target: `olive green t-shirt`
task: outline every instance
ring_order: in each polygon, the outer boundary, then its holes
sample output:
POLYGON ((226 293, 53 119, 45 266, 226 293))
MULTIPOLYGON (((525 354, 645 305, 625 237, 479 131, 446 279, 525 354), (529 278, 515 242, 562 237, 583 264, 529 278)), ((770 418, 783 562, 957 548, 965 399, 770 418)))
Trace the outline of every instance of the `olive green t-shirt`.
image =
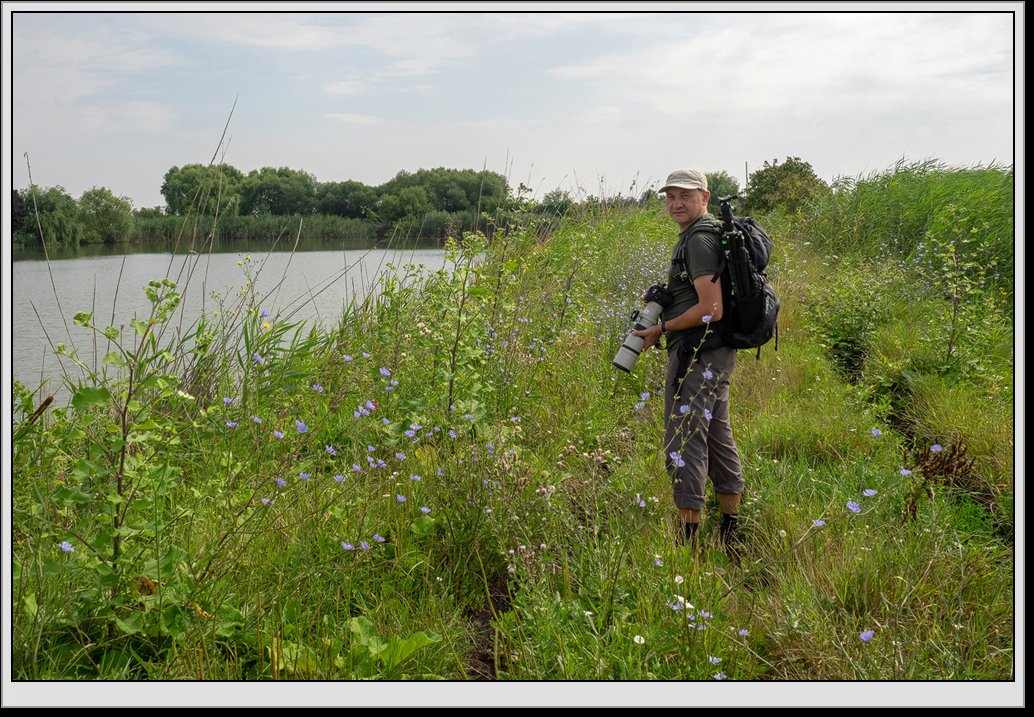
MULTIPOLYGON (((719 235, 721 226, 710 214, 706 214, 681 234, 672 255, 672 263, 668 277, 668 287, 674 297, 674 301, 662 314, 663 321, 670 321, 698 303, 699 298, 692 280, 704 275, 711 276, 718 272, 722 261, 722 253, 719 235), (686 256, 687 266, 683 267, 677 260, 682 256, 686 256), (687 252, 682 252, 682 245, 688 241, 687 252)), ((673 331, 668 334, 667 346, 669 350, 678 346, 693 329, 681 331, 673 331)))

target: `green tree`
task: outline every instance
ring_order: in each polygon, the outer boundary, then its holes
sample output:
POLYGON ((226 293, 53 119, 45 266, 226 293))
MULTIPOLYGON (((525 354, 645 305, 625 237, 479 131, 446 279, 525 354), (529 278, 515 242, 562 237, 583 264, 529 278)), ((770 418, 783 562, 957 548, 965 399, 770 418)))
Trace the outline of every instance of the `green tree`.
POLYGON ((318 184, 318 209, 321 214, 363 219, 376 209, 378 199, 378 194, 376 189, 354 180, 348 180, 344 182, 332 182, 318 184))
POLYGON ((763 168, 750 174, 748 182, 746 202, 748 210, 752 212, 766 212, 781 206, 795 212, 801 208, 811 197, 830 192, 828 185, 817 176, 810 164, 797 157, 789 157, 780 165, 776 159, 771 164, 766 161, 763 168))
POLYGON ((704 173, 708 180, 708 185, 711 196, 708 205, 708 209, 713 215, 718 216, 720 212, 719 199, 725 197, 739 194, 740 189, 738 180, 733 177, 723 170, 704 173))
POLYGON ((11 208, 12 224, 12 232, 16 233, 21 229, 28 219, 29 213, 25 203, 23 200, 20 192, 12 189, 12 204, 11 208))
POLYGON ((553 216, 561 216, 567 213, 573 205, 574 201, 567 192, 557 188, 546 194, 540 204, 540 211, 545 214, 553 216))
POLYGON ((173 167, 166 172, 161 188, 161 192, 166 202, 166 212, 171 215, 185 215, 193 211, 206 216, 225 215, 235 215, 239 212, 240 196, 239 186, 243 178, 242 172, 229 165, 219 165, 207 166, 199 164, 192 164, 181 167, 173 167))
POLYGON ((133 211, 131 201, 125 197, 116 197, 108 188, 94 187, 82 193, 79 202, 79 215, 83 230, 82 243, 121 243, 129 240, 133 224, 133 211))
POLYGON ((78 247, 83 235, 83 231, 79 216, 79 207, 76 201, 59 186, 44 190, 37 185, 24 191, 24 199, 28 215, 20 231, 13 237, 14 243, 26 246, 39 245, 41 232, 48 246, 78 247))
POLYGON ((317 212, 317 183, 314 176, 306 172, 283 167, 279 168, 264 167, 259 170, 253 170, 244 178, 240 185, 241 205, 240 214, 256 216, 269 215, 279 216, 292 215, 310 215, 317 212))

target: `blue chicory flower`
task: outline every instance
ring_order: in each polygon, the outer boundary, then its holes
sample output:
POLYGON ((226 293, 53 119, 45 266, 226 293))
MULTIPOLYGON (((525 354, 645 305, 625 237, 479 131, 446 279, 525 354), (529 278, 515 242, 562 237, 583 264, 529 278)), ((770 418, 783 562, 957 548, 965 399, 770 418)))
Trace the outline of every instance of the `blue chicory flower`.
POLYGON ((69 553, 74 552, 74 547, 70 542, 66 541, 62 541, 59 545, 59 547, 62 552, 69 553))
POLYGON ((848 501, 846 505, 848 509, 855 513, 859 513, 861 510, 859 504, 853 501, 848 501))

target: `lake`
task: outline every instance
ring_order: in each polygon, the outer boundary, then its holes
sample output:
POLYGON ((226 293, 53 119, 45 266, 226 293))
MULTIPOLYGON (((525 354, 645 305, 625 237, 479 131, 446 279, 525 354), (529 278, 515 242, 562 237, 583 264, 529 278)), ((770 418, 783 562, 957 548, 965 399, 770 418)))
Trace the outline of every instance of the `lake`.
POLYGON ((69 395, 62 385, 62 375, 79 377, 82 371, 66 357, 54 355, 53 347, 62 342, 79 350, 79 357, 92 367, 111 349, 104 338, 74 324, 72 318, 78 311, 94 311, 94 324, 102 329, 107 326, 126 327, 125 335, 132 335, 129 320, 148 316, 151 306, 142 289, 152 280, 167 277, 175 281, 184 299, 172 325, 186 329, 204 315, 220 310, 221 299, 228 308, 247 290, 260 297, 259 306, 277 320, 316 322, 326 327, 337 325, 343 308, 354 298, 362 299, 376 289, 378 278, 392 266, 415 264, 434 271, 445 266, 444 251, 436 248, 406 249, 348 249, 305 251, 271 251, 261 248, 257 251, 226 251, 202 254, 160 253, 79 254, 76 258, 26 259, 16 255, 12 267, 12 377, 32 390, 42 389, 38 396, 55 395, 56 405, 66 405, 69 395))

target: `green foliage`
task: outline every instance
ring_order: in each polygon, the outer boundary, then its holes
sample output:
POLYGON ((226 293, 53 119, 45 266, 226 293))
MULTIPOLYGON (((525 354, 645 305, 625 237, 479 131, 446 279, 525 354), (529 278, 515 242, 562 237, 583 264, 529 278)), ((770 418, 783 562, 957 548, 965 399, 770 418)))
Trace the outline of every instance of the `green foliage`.
POLYGON ((746 188, 746 210, 753 213, 772 211, 777 208, 785 209, 792 213, 801 212, 808 202, 829 193, 829 186, 816 176, 810 164, 797 157, 788 157, 781 165, 775 158, 772 163, 765 161, 762 168, 751 173, 746 188))
POLYGON ((249 216, 261 216, 310 215, 315 213, 317 205, 317 184, 314 176, 306 172, 283 167, 279 168, 265 167, 259 170, 253 170, 239 183, 240 201, 240 213, 249 216))
POLYGON ((122 243, 130 240, 133 224, 132 202, 126 197, 117 197, 108 189, 101 187, 95 187, 84 192, 79 201, 79 214, 83 229, 82 243, 122 243))
POLYGON ((13 188, 11 191, 11 211, 12 231, 15 235, 22 229, 29 217, 29 212, 21 193, 13 188))
POLYGON ((24 202, 29 215, 19 231, 13 237, 15 244, 26 246, 39 246, 41 242, 41 234, 47 245, 74 248, 78 247, 84 236, 79 206, 75 200, 65 192, 62 187, 52 187, 45 190, 34 186, 24 191, 24 202))
POLYGON ((719 199, 728 196, 738 195, 740 191, 740 186, 738 180, 723 170, 711 172, 705 172, 708 182, 708 187, 711 194, 708 205, 708 209, 710 213, 716 216, 720 216, 720 212, 719 199))
POLYGON ((173 167, 166 172, 161 187, 161 192, 166 202, 166 213, 181 216, 193 213, 205 216, 234 215, 240 211, 240 186, 244 177, 240 171, 229 165, 224 164, 207 166, 199 164, 192 164, 181 167, 173 167))

